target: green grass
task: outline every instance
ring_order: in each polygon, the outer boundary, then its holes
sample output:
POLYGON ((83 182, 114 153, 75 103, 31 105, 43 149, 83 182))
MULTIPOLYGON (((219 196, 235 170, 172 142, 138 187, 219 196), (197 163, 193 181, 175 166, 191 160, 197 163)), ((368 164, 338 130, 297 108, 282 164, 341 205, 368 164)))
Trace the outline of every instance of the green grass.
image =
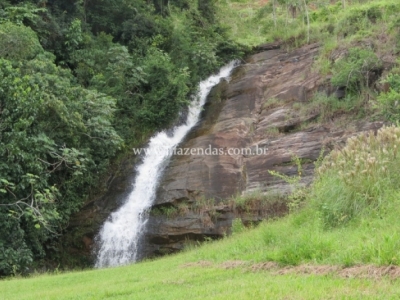
MULTIPOLYGON (((400 280, 387 277, 371 278, 343 278, 337 271, 327 274, 313 275, 291 272, 282 275, 274 270, 254 270, 250 267, 263 262, 277 262, 280 267, 309 265, 316 266, 338 266, 342 268, 360 265, 373 265, 377 266, 400 265, 400 190, 398 186, 400 159, 397 155, 397 150, 400 146, 400 133, 398 129, 390 129, 384 135, 351 140, 347 148, 333 153, 321 164, 315 184, 306 194, 305 201, 302 193, 300 209, 281 219, 265 221, 255 229, 245 229, 237 219, 234 223, 235 234, 219 241, 190 247, 182 253, 125 267, 58 274, 33 275, 29 278, 12 278, 0 281, 0 299, 199 299, 400 299, 400 280), (223 267, 233 261, 241 261, 242 265, 231 268, 223 267)), ((332 52, 376 38, 382 33, 393 36, 385 43, 375 42, 374 51, 380 56, 393 50, 396 31, 392 25, 397 23, 400 4, 387 0, 359 3, 352 1, 344 10, 337 4, 311 10, 310 42, 320 41, 322 45, 320 56, 316 61, 315 69, 324 74, 332 74, 337 58, 331 58, 332 52)), ((306 30, 301 13, 296 19, 288 20, 282 6, 277 9, 277 28, 271 23, 270 12, 257 1, 222 1, 218 1, 220 18, 226 24, 232 24, 231 35, 238 41, 248 45, 254 45, 279 39, 289 41, 293 47, 306 43, 306 30)), ((310 109, 321 111, 321 119, 330 118, 333 112, 349 112, 355 107, 364 105, 363 99, 352 98, 341 101, 317 95, 310 102, 310 109)), ((236 206, 252 207, 255 195, 236 199, 236 206)), ((172 214, 177 212, 171 210, 163 213, 172 214)))
POLYGON ((350 266, 361 264, 388 265, 393 264, 397 265, 400 258, 400 237, 398 229, 400 225, 398 218, 400 211, 400 193, 391 198, 392 205, 362 217, 345 226, 332 229, 325 229, 316 211, 311 209, 306 209, 282 219, 264 223, 255 229, 238 234, 224 240, 207 245, 191 251, 181 256, 186 261, 199 261, 208 260, 219 263, 231 260, 241 260, 256 263, 270 261, 274 261, 284 265, 312 264, 350 266))
POLYGON ((377 133, 350 139, 346 147, 341 150, 334 151, 318 165, 316 180, 308 191, 301 209, 295 210, 284 218, 266 221, 254 229, 245 229, 235 220, 233 236, 214 242, 208 241, 202 245, 192 246, 182 253, 125 267, 51 275, 38 275, 27 279, 17 278, 0 281, 1 299, 197 299, 228 299, 232 298, 249 299, 395 299, 400 296, 399 279, 384 276, 344 279, 340 268, 362 265, 383 266, 400 265, 400 191, 398 184, 400 158, 397 154, 397 149, 400 145, 400 127, 386 127, 377 133), (287 273, 277 272, 288 266, 338 266, 337 270, 309 275, 290 269, 287 273), (277 269, 260 270, 254 267, 266 262, 275 262, 277 269))
POLYGON ((217 3, 217 19, 229 29, 229 32, 232 39, 242 44, 250 46, 256 46, 266 42, 266 37, 262 32, 263 24, 258 24, 255 20, 258 11, 262 6, 256 1, 239 1, 219 0, 217 3))
POLYGON ((311 276, 285 275, 275 276, 267 272, 252 272, 237 268, 227 270, 216 267, 182 267, 180 258, 175 257, 156 262, 150 262, 130 267, 97 271, 93 271, 35 278, 27 280, 14 280, 1 283, 1 299, 97 299, 242 299, 396 299, 400 294, 400 287, 397 283, 385 279, 377 281, 371 280, 349 279, 337 278, 333 276, 311 276))
POLYGON ((400 253, 398 229, 400 225, 398 215, 400 211, 400 196, 393 200, 393 206, 386 210, 385 215, 372 215, 347 226, 330 230, 324 230, 313 217, 314 212, 306 209, 301 212, 279 220, 264 223, 255 229, 248 230, 217 242, 210 242, 200 247, 175 255, 126 267, 51 275, 43 275, 25 279, 18 278, 0 281, 1 299, 177 299, 358 299, 397 299, 400 295, 400 286, 398 281, 387 278, 373 279, 345 279, 334 274, 322 275, 311 275, 295 274, 277 275, 272 271, 253 271, 246 265, 230 269, 222 268, 221 263, 234 260, 247 261, 249 265, 259 262, 274 260, 282 264, 337 264, 342 266, 363 263, 387 264, 396 263, 400 253), (212 264, 203 266, 188 263, 207 261, 212 264))
POLYGON ((388 29, 393 29, 398 19, 397 14, 400 8, 400 4, 394 0, 362 0, 346 1, 346 5, 343 9, 341 0, 333 1, 310 1, 307 7, 310 23, 308 28, 306 11, 302 1, 298 1, 297 15, 293 18, 285 5, 276 2, 275 15, 275 22, 273 12, 272 1, 252 1, 218 0, 217 5, 217 19, 228 28, 232 39, 249 46, 256 46, 263 43, 278 41, 287 42, 293 46, 299 46, 308 42, 319 42, 329 48, 332 43, 336 44, 340 41, 343 46, 343 41, 352 42, 367 37, 371 37, 382 30, 389 34, 388 29))

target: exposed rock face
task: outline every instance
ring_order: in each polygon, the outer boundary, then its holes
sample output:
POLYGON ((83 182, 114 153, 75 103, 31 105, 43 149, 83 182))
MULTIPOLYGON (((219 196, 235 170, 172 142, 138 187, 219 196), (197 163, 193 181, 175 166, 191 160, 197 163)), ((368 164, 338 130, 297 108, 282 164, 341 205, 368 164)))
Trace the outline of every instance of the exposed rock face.
MULTIPOLYGON (((340 124, 340 120, 326 123, 311 122, 318 117, 318 113, 309 110, 305 112, 301 111, 307 104, 311 96, 317 91, 330 91, 325 79, 312 72, 313 61, 319 50, 318 45, 310 45, 289 53, 276 47, 252 56, 235 71, 229 84, 225 82, 216 87, 210 95, 202 121, 181 146, 182 148, 203 149, 252 149, 253 151, 267 149, 263 155, 250 155, 246 153, 219 155, 197 155, 175 156, 168 167, 161 182, 155 206, 173 205, 179 207, 180 203, 186 202, 192 205, 203 198, 214 198, 217 203, 234 195, 256 191, 284 194, 290 192, 290 186, 284 181, 271 175, 268 171, 274 170, 287 175, 297 175, 297 166, 292 163, 292 157, 297 155, 303 162, 302 184, 307 184, 311 182, 313 174, 313 163, 319 156, 323 147, 330 149, 337 143, 341 143, 350 136, 361 131, 377 129, 383 125, 379 122, 373 123, 366 122, 346 124, 340 124)), ((149 221, 144 252, 148 255, 173 251, 181 249, 186 239, 200 239, 205 236, 220 237, 229 232, 232 220, 239 212, 221 204, 218 213, 218 217, 210 218, 209 214, 194 214, 190 212, 168 217, 152 216, 149 221)), ((256 209, 240 216, 247 221, 255 221, 268 217, 268 212, 263 214, 256 209)), ((285 207, 281 207, 271 214, 285 213, 285 207)))
MULTIPOLYGON (((325 79, 312 71, 313 62, 319 50, 318 45, 309 45, 289 53, 275 45, 263 45, 260 49, 265 51, 247 58, 246 63, 237 68, 229 82, 223 82, 212 90, 204 111, 202 120, 183 142, 181 148, 240 151, 244 149, 259 150, 268 149, 261 155, 252 155, 248 153, 233 153, 221 155, 190 155, 174 156, 162 179, 156 200, 147 225, 147 233, 143 238, 143 256, 152 256, 181 250, 188 240, 202 240, 206 237, 217 238, 229 233, 234 218, 240 216, 244 222, 256 222, 268 217, 284 214, 287 209, 285 204, 277 202, 267 207, 252 206, 247 209, 236 208, 225 200, 235 195, 257 191, 273 194, 284 194, 290 192, 290 186, 284 181, 270 174, 269 169, 291 176, 297 174, 297 166, 291 162, 295 155, 303 161, 302 184, 309 184, 313 176, 313 163, 319 156, 323 148, 330 150, 337 144, 341 144, 350 136, 366 130, 375 130, 383 126, 382 122, 351 121, 338 115, 329 120, 318 120, 319 110, 305 109, 315 92, 334 93, 325 79), (176 212, 169 215, 154 213, 165 208, 175 208, 176 212), (201 204, 204 199, 214 198, 216 205, 201 204)), ((106 194, 88 205, 72 225, 80 230, 77 234, 82 236, 84 246, 80 253, 88 253, 91 246, 91 239, 110 212, 118 206, 120 200, 130 187, 129 180, 132 176, 133 166, 129 165, 114 181, 106 194)))

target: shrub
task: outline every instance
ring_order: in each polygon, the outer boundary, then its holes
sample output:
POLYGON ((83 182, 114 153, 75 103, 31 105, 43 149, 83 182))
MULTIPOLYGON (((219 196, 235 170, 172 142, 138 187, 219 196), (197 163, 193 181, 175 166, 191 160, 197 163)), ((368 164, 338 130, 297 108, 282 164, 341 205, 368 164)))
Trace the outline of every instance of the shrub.
POLYGON ((365 212, 376 210, 384 203, 385 199, 389 199, 388 195, 398 190, 400 159, 397 153, 400 143, 400 128, 392 126, 382 128, 375 134, 371 132, 350 138, 343 149, 334 151, 326 157, 321 165, 316 171, 317 176, 310 192, 311 205, 316 209, 325 227, 334 227, 346 223, 365 212))
POLYGON ((301 112, 307 116, 311 114, 317 114, 318 112, 320 122, 324 122, 330 120, 334 116, 341 113, 345 113, 351 111, 356 104, 357 97, 349 97, 344 101, 334 96, 335 95, 328 96, 324 93, 317 93, 310 99, 310 103, 306 106, 301 108, 301 112))
POLYGON ((291 163, 297 166, 297 175, 291 177, 285 174, 280 173, 272 170, 268 171, 271 175, 283 179, 287 183, 291 185, 292 190, 291 194, 287 198, 287 203, 288 207, 291 212, 298 210, 301 206, 303 201, 304 201, 307 194, 308 188, 301 185, 300 181, 302 177, 302 160, 297 156, 293 156, 291 163))
POLYGON ((388 120, 393 121, 398 121, 400 118, 400 108, 399 104, 400 96, 400 74, 391 74, 383 81, 388 84, 389 84, 390 88, 388 92, 382 93, 378 96, 378 100, 384 115, 388 120))
POLYGON ((376 72, 380 71, 382 67, 382 63, 373 51, 368 49, 352 48, 346 57, 336 62, 333 67, 333 75, 331 79, 332 84, 337 87, 346 87, 347 91, 354 94, 359 92, 361 88, 370 85, 376 76, 376 72))
POLYGON ((282 195, 271 193, 264 193, 258 190, 249 193, 231 198, 233 203, 238 212, 248 212, 257 210, 269 215, 273 217, 278 214, 285 212, 287 203, 287 197, 282 195), (280 211, 283 209, 285 211, 280 211))
POLYGON ((232 234, 237 234, 242 232, 245 231, 246 228, 243 223, 241 219, 239 218, 235 218, 232 222, 232 234))

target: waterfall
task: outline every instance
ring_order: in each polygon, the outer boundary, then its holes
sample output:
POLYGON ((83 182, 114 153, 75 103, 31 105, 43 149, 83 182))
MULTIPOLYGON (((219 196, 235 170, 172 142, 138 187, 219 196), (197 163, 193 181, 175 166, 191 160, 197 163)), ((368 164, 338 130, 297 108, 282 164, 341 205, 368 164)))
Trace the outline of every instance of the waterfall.
POLYGON ((158 185, 160 178, 172 154, 174 149, 199 120, 202 108, 211 89, 223 78, 230 76, 231 73, 237 62, 233 61, 221 69, 218 74, 211 76, 200 83, 197 97, 194 97, 189 107, 186 121, 181 125, 175 127, 168 131, 164 131, 160 132, 151 138, 148 147, 143 151, 144 155, 143 160, 136 168, 137 173, 134 183, 132 191, 123 204, 117 211, 113 212, 104 224, 95 240, 98 247, 97 258, 95 266, 99 268, 123 265, 136 261, 138 252, 138 243, 148 219, 146 213, 153 203, 155 199, 158 185))

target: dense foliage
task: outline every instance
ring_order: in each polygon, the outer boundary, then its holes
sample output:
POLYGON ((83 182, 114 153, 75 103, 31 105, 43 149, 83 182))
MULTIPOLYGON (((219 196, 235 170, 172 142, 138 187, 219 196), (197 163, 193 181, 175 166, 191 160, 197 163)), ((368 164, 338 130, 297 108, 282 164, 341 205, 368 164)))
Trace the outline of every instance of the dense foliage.
POLYGON ((215 22, 213 1, 171 0, 116 0, 110 1, 10 0, 0 2, 0 275, 28 272, 33 262, 44 257, 53 249, 53 240, 63 232, 72 213, 77 212, 117 153, 124 153, 144 136, 174 122, 179 111, 186 105, 190 94, 194 92, 199 81, 227 61, 242 54, 240 48, 226 38, 225 30, 215 22))

